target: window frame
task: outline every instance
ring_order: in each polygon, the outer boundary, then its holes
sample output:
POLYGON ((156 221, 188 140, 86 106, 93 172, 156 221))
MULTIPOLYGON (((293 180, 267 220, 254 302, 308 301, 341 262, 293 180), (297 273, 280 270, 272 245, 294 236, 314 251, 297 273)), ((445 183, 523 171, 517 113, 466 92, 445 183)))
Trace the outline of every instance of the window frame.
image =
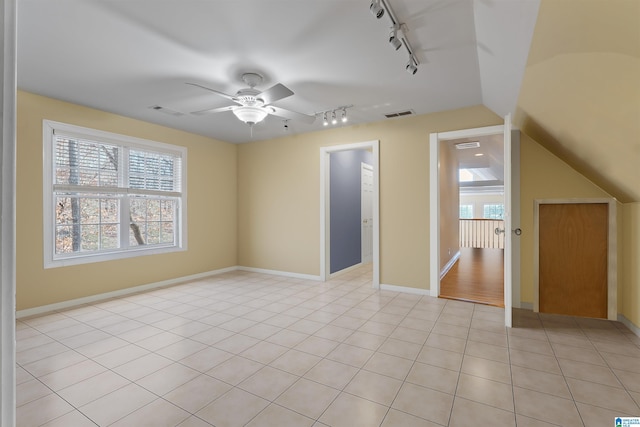
MULTIPOLYGON (((178 252, 187 250, 187 151, 186 147, 144 139, 48 120, 43 120, 43 240, 44 269, 130 258, 134 257, 178 252), (61 255, 56 253, 56 198, 58 193, 55 188, 56 156, 56 133, 100 143, 114 144, 132 150, 140 150, 174 155, 181 157, 181 192, 171 192, 170 196, 176 198, 175 238, 173 244, 161 244, 121 247, 111 250, 101 250, 97 252, 81 252, 61 255)), ((123 184, 119 188, 105 187, 102 191, 92 192, 107 197, 117 194, 121 197, 121 203, 128 203, 129 199, 145 192, 130 193, 126 191, 128 184, 123 184)))

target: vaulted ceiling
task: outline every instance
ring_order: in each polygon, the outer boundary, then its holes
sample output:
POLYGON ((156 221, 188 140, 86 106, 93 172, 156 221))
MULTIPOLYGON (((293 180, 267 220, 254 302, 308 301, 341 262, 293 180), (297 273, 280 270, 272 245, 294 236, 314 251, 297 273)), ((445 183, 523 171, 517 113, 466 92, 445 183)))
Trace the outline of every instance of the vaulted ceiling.
MULTIPOLYGON (((24 90, 236 143, 273 138, 284 134, 283 117, 270 116, 252 130, 229 111, 194 116, 191 112, 237 104, 223 96, 186 83, 194 83, 231 95, 248 86, 240 79, 244 72, 257 72, 265 78, 255 88, 263 91, 280 82, 295 94, 272 103, 276 106, 309 115, 345 106, 350 124, 384 120, 386 114, 410 110, 420 114, 484 104, 500 115, 514 112, 537 12, 538 0, 516 1, 430 0, 383 0, 389 10, 378 20, 369 12, 370 0, 245 0, 223 1, 182 0, 138 0, 116 1, 92 0, 20 0, 18 23, 18 85, 24 90), (403 45, 397 52, 388 44, 393 17, 400 27, 419 65, 415 76, 405 70, 410 55, 403 45)), ((313 125, 293 119, 287 123, 289 133, 301 133, 324 128, 320 114, 313 125)))
POLYGON ((640 201, 640 53, 640 1, 628 0, 383 0, 391 9, 418 61, 418 72, 411 76, 405 69, 409 56, 404 46, 396 52, 388 42, 391 24, 387 14, 378 20, 369 11, 370 0, 154 0, 105 1, 101 0, 18 0, 18 87, 27 91, 235 143, 269 139, 289 133, 304 133, 323 129, 321 113, 347 105, 348 125, 385 120, 385 114, 407 111, 420 114, 483 104, 501 116, 512 112, 518 127, 621 201, 640 201), (228 111, 194 116, 194 111, 238 104, 221 95, 186 83, 194 83, 231 95, 246 86, 241 77, 244 72, 258 72, 265 79, 255 88, 262 92, 280 82, 295 93, 274 102, 274 106, 318 117, 313 124, 291 119, 285 131, 283 117, 270 116, 251 129, 228 111))

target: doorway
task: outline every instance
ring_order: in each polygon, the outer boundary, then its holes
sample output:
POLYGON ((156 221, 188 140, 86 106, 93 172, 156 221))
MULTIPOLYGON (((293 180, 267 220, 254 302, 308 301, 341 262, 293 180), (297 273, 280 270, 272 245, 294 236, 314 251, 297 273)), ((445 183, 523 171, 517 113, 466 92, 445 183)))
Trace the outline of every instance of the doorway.
POLYGON ((501 232, 504 228, 504 145, 502 133, 468 138, 440 141, 439 153, 440 225, 440 250, 442 270, 439 297, 504 307, 504 236, 501 232))
POLYGON ((430 237, 430 295, 436 297, 440 295, 440 282, 447 257, 442 256, 443 250, 441 243, 441 222, 443 218, 441 210, 440 173, 439 156, 440 142, 465 138, 476 138, 481 136, 502 134, 504 146, 504 227, 500 233, 504 235, 505 248, 503 265, 505 326, 512 327, 512 307, 520 307, 520 281, 519 242, 512 243, 513 236, 518 236, 521 232, 519 225, 519 132, 511 130, 510 116, 506 115, 504 125, 440 133, 431 133, 430 138, 430 237))
POLYGON ((617 316, 617 290, 615 266, 616 236, 615 201, 611 199, 574 199, 570 200, 535 200, 534 216, 535 250, 534 311, 548 313, 615 320, 617 316))
MULTIPOLYGON (((371 165, 372 179, 370 196, 371 200, 371 222, 370 226, 372 274, 372 286, 379 290, 380 284, 379 251, 379 181, 378 177, 379 153, 379 140, 366 142, 333 146, 320 148, 320 255, 320 277, 323 282, 342 271, 332 271, 331 262, 332 257, 331 240, 332 217, 331 212, 331 154, 356 150, 365 150, 371 152, 371 165)), ((360 222, 361 212, 358 212, 358 222, 360 222)), ((360 238, 358 238, 358 247, 361 243, 360 238)), ((362 172, 358 171, 358 176, 362 172)), ((358 232, 362 232, 359 227, 358 232)))

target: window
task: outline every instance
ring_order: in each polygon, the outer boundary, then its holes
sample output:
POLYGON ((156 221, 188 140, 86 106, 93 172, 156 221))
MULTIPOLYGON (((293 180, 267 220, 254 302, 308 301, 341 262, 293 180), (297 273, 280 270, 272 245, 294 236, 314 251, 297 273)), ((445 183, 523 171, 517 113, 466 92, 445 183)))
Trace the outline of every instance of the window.
POLYGON ((495 219, 504 220, 504 204, 485 204, 483 207, 483 218, 490 219, 495 219))
POLYGON ((184 217, 186 219, 186 148, 48 121, 44 121, 44 172, 43 176, 45 268, 168 252, 186 249, 184 217))
POLYGON ((473 217, 473 205, 467 204, 463 205, 460 205, 460 209, 459 218, 462 219, 472 219, 473 217))

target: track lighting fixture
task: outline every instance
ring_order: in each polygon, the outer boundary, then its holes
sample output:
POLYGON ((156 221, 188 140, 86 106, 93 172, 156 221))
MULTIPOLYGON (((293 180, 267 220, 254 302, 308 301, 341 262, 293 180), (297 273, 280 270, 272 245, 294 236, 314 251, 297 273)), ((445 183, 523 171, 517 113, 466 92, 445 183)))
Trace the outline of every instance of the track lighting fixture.
POLYGON ((382 18, 385 12, 384 8, 380 5, 380 0, 372 0, 371 4, 370 5, 370 10, 373 15, 378 19, 382 18))
POLYGON ((289 129, 288 122, 288 120, 283 120, 283 129, 286 133, 289 129))
POLYGON ((416 57, 409 41, 406 36, 408 30, 405 24, 401 23, 397 18, 389 3, 389 0, 372 0, 370 7, 371 13, 379 19, 386 14, 391 22, 392 25, 388 40, 390 44, 397 52, 403 45, 409 55, 409 61, 405 68, 412 75, 416 74, 419 63, 416 57))
POLYGON ((347 123, 347 109, 353 107, 353 105, 342 105, 328 110, 317 112, 316 111, 315 116, 323 118, 322 122, 325 127, 330 125, 336 125, 340 122, 343 123, 347 123))
POLYGON ((406 66, 406 69, 409 74, 414 75, 416 74, 418 69, 413 57, 412 56, 406 66))
POLYGON ((397 24, 392 27, 389 37, 389 42, 391 45, 395 50, 399 50, 402 45, 402 42, 398 36, 398 31, 401 27, 397 24))

